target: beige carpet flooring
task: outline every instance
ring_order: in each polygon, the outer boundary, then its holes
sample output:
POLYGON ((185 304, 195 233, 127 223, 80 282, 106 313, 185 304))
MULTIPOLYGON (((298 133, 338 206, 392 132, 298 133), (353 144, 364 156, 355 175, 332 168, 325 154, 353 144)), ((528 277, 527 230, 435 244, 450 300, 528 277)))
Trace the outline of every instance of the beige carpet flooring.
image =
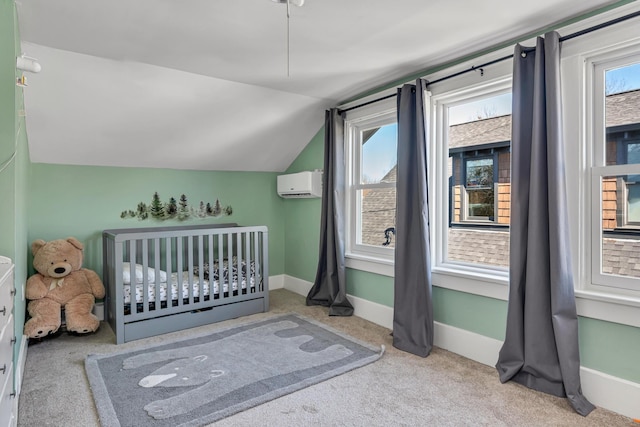
POLYGON ((639 426, 630 419, 599 408, 586 417, 579 416, 571 409, 566 400, 530 390, 517 384, 501 384, 495 369, 438 348, 426 359, 393 349, 389 330, 357 317, 328 317, 326 308, 305 306, 303 297, 285 290, 271 291, 271 306, 269 312, 115 346, 115 337, 109 326, 103 323, 97 333, 87 336, 62 335, 29 345, 19 406, 18 426, 46 426, 83 427, 98 426, 99 422, 84 368, 85 356, 91 353, 105 353, 162 342, 176 336, 186 336, 280 313, 293 312, 318 320, 361 340, 386 347, 384 356, 374 363, 219 421, 213 425, 220 426, 431 426, 639 426))

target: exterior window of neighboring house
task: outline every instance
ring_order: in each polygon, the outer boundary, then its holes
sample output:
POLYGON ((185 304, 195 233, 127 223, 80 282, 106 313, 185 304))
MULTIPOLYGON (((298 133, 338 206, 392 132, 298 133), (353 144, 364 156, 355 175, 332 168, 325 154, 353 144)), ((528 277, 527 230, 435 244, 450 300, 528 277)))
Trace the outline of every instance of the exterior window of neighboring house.
POLYGON ((465 200, 464 218, 470 220, 484 220, 493 221, 495 208, 494 185, 494 157, 490 157, 470 158, 464 159, 464 174, 465 172, 464 186, 466 195, 465 200))
POLYGON ((592 284, 597 287, 614 288, 640 292, 640 78, 640 58, 625 56, 600 62, 594 65, 594 82, 593 103, 594 119, 592 185, 592 236, 594 248, 601 248, 592 252, 592 284))
POLYGON ((442 191, 442 195, 447 195, 447 202, 436 208, 437 223, 447 232, 440 232, 438 265, 459 269, 484 269, 504 271, 508 266, 509 248, 510 181, 511 98, 510 83, 505 82, 494 87, 463 91, 463 95, 444 96, 435 98, 436 124, 443 136, 438 143, 441 148, 437 161, 448 167, 441 169, 441 179, 436 191, 442 191))
MULTIPOLYGON (((509 185, 510 173, 510 140, 475 146, 449 149, 452 166, 450 209, 450 226, 472 226, 476 227, 485 226, 507 226, 509 222, 510 189, 509 185)), ((499 116, 485 119, 484 125, 505 127, 509 132, 511 115, 499 116)), ((478 121, 456 125, 450 127, 450 139, 457 129, 463 126, 472 127, 478 124, 478 121)))
POLYGON ((395 236, 397 141, 397 121, 395 104, 381 103, 377 111, 365 110, 359 116, 347 115, 345 129, 349 167, 347 179, 347 247, 347 256, 389 260, 393 260, 395 236))
MULTIPOLYGON (((625 183, 627 196, 626 201, 623 205, 625 212, 623 219, 623 223, 627 226, 640 227, 640 175, 628 175, 625 183)), ((623 145, 624 153, 627 155, 626 164, 635 164, 640 163, 640 137, 637 141, 629 142, 623 145)), ((638 108, 640 108, 640 104, 639 102, 638 108)))

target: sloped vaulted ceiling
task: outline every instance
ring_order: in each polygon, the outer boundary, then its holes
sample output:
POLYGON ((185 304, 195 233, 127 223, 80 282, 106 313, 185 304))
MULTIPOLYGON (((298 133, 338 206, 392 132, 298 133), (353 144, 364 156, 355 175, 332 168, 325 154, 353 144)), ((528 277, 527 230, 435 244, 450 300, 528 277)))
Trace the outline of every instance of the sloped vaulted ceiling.
POLYGON ((289 75, 287 75, 287 31, 286 6, 269 0, 109 0, 21 0, 18 9, 23 54, 39 59, 43 71, 30 75, 24 93, 30 155, 33 162, 207 170, 284 171, 323 124, 324 110, 337 102, 427 68, 611 3, 603 0, 540 0, 533 2, 505 0, 466 1, 431 0, 307 0, 302 8, 291 6, 289 75))

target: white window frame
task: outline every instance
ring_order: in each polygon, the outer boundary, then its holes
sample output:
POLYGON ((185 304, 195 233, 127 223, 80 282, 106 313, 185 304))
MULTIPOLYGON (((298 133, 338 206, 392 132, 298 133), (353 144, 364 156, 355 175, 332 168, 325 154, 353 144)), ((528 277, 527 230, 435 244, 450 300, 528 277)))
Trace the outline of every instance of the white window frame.
POLYGON ((450 205, 448 171, 449 148, 448 137, 448 108, 511 91, 512 83, 510 60, 494 72, 502 71, 502 75, 485 81, 477 79, 460 88, 432 92, 431 103, 432 140, 436 143, 431 144, 430 163, 430 194, 434 195, 431 204, 432 232, 433 252, 432 269, 435 285, 500 299, 507 299, 508 269, 496 266, 484 265, 450 260, 446 258, 448 251, 449 213, 450 205))
POLYGON ((588 57, 585 62, 587 79, 586 92, 586 99, 590 100, 592 105, 591 116, 592 127, 586 142, 586 151, 590 149, 592 154, 590 163, 586 164, 591 176, 590 183, 591 221, 584 226, 591 231, 591 260, 590 279, 582 286, 586 290, 607 293, 625 295, 634 298, 640 298, 640 278, 602 273, 602 251, 603 243, 602 220, 602 178, 606 176, 633 175, 640 175, 640 164, 634 164, 606 165, 606 144, 605 99, 605 71, 640 62, 640 43, 635 46, 612 50, 606 53, 588 57))
MULTIPOLYGON (((567 181, 568 211, 570 222, 571 251, 575 285, 576 304, 578 315, 632 326, 640 328, 640 298, 614 288, 594 285, 592 270, 592 251, 593 243, 593 228, 600 230, 601 224, 592 228, 592 218, 601 218, 601 211, 594 215, 596 207, 592 205, 592 200, 600 200, 601 194, 594 199, 596 193, 594 176, 616 175, 615 170, 610 169, 606 172, 594 168, 604 166, 604 162, 596 166, 593 140, 596 127, 594 97, 594 65, 623 56, 640 52, 640 37, 637 30, 637 23, 630 20, 569 41, 562 45, 563 130, 565 143, 565 164, 567 181)), ((624 13, 623 9, 584 21, 565 31, 570 32, 591 26, 624 13)), ((604 151, 599 156, 604 160, 604 151)))
MULTIPOLYGON (((397 108, 395 99, 389 99, 347 112, 344 129, 345 151, 345 241, 346 266, 393 277, 393 268, 395 249, 390 247, 367 245, 358 243, 358 237, 361 232, 361 200, 357 193, 366 188, 396 188, 396 183, 382 183, 362 184, 359 179, 361 175, 362 159, 362 152, 361 131, 390 124, 397 123, 397 108)), ((381 243, 385 237, 381 234, 381 243)))

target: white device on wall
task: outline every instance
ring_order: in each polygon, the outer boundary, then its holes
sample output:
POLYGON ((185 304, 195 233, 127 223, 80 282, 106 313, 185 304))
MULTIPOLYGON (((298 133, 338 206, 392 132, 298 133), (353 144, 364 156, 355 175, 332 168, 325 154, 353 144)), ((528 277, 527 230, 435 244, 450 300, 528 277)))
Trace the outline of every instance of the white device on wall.
POLYGON ((35 58, 30 57, 23 55, 16 58, 16 68, 20 70, 36 73, 40 72, 42 68, 35 58))
POLYGON ((277 191, 279 196, 283 198, 313 198, 322 197, 322 171, 306 171, 302 172, 277 176, 277 191))

